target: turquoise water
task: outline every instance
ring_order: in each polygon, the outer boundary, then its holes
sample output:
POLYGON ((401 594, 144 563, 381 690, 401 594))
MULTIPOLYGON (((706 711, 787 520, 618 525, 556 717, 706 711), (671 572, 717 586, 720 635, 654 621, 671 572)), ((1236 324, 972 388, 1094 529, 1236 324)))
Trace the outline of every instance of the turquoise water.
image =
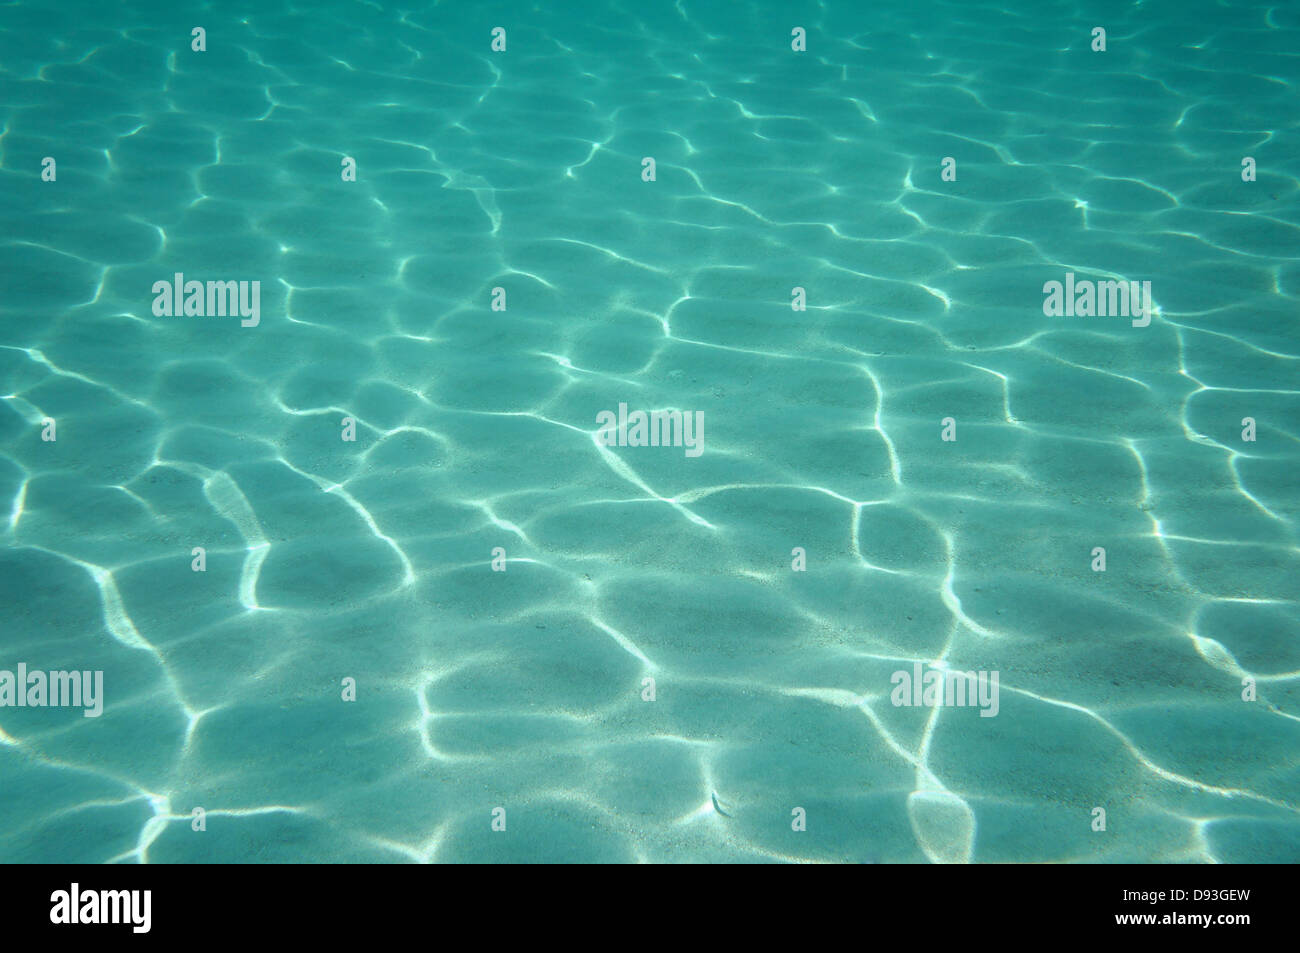
POLYGON ((1258 862, 1300 860, 1299 543, 1300 7, 1277 3, 610 3, 0 4, 0 524, 0 669, 103 671, 103 715, 56 707, 0 707, 0 860, 93 862, 362 861, 1258 862), (918 666, 1000 673, 998 709, 894 705, 894 674, 918 666), (599 444, 596 415, 620 407, 702 414, 704 451, 599 444), (1044 283, 1079 279, 1151 282, 1151 318, 1044 315, 1044 283), (156 315, 154 283, 260 281, 258 324, 230 315, 156 315))

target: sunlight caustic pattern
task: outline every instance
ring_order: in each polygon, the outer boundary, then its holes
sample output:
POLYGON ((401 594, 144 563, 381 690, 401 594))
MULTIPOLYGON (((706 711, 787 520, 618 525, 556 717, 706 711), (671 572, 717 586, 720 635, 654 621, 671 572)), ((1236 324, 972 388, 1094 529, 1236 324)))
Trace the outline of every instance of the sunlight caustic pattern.
POLYGON ((1274 3, 1149 3, 1091 14, 1080 4, 602 3, 590 6, 258 2, 65 10, 19 0, 0 11, 0 275, 0 665, 105 672, 104 716, 47 708, 0 708, 0 861, 1242 862, 1300 860, 1300 337, 1300 111, 1296 111, 1300 12, 1274 3), (1153 320, 1044 316, 1043 285, 1070 272, 1102 281, 1150 280, 1153 320), (602 444, 595 414, 621 404, 702 412, 705 453, 602 444), (1001 673, 1000 711, 893 704, 891 674, 914 666, 1001 673), (151 285, 173 276, 261 282, 261 319, 154 315, 151 285), (340 180, 341 157, 356 158, 356 182, 340 180))

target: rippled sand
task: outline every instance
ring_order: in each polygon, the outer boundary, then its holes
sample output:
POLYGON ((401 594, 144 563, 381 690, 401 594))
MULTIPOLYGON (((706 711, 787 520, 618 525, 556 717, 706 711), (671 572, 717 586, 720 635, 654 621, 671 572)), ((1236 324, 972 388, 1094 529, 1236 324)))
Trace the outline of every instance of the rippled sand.
POLYGON ((1298 555, 1300 208, 1300 10, 1280 3, 1038 3, 758 4, 438 5, 226 3, 209 10, 22 3, 0 5, 0 308, 0 666, 104 671, 106 711, 0 708, 0 859, 11 861, 1294 861, 1300 858, 1300 665, 1298 555), (1151 281, 1158 312, 1145 329, 1122 318, 1044 317, 1042 285, 1066 275, 1151 281), (1001 673, 1000 713, 893 706, 891 674, 919 663, 1001 673), (702 411, 706 452, 598 446, 595 416, 618 405, 702 411), (151 285, 178 272, 197 280, 260 280, 262 319, 153 316, 151 285), (358 181, 340 181, 341 157, 357 158, 358 181), (1109 31, 1105 54, 1088 49, 1096 25, 1109 31), (792 27, 808 30, 808 52, 790 50, 792 27), (40 181, 42 157, 57 158, 57 182, 40 181), (1241 181, 1242 156, 1257 159, 1258 182, 1241 181), (207 52, 190 51, 193 26, 207 29, 207 52), (940 180, 942 157, 957 158, 957 181, 940 180), (194 546, 207 548, 207 572, 190 570, 194 546), (507 28, 507 51, 488 49, 496 25, 507 28))

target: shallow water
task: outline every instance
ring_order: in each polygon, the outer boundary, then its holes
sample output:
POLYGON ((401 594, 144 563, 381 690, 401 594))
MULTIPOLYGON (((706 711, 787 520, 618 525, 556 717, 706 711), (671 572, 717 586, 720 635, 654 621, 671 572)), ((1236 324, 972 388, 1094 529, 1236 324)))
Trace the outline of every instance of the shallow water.
POLYGON ((1299 8, 1267 3, 541 4, 229 3, 207 6, 22 3, 0 4, 0 521, 0 669, 102 670, 105 711, 0 707, 0 859, 11 861, 939 861, 1240 862, 1300 860, 1300 663, 1296 469, 1300 459, 1299 8), (1000 674, 998 712, 892 704, 892 676, 917 664, 1000 674), (1144 328, 1123 317, 1046 317, 1043 283, 1088 278, 1151 282, 1154 315, 1144 328), (704 448, 598 446, 597 415, 620 406, 702 413, 704 448), (186 280, 260 281, 260 319, 155 315, 153 284, 186 280))

